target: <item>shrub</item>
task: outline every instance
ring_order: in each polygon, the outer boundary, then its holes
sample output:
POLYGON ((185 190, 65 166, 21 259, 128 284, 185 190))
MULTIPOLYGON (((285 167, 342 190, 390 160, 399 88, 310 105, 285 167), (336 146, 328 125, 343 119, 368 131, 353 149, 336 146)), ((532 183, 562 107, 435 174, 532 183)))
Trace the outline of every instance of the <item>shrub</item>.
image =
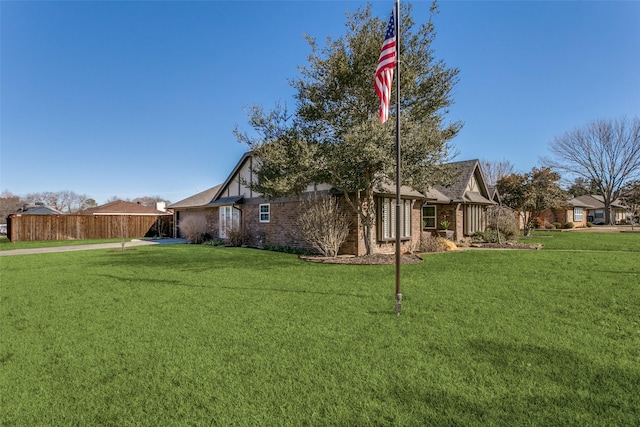
POLYGON ((493 239, 485 241, 492 241, 513 240, 517 238, 519 234, 518 220, 511 209, 501 206, 494 206, 487 209, 487 231, 491 233, 484 236, 493 239), (495 231, 498 230, 499 234, 495 231))
POLYGON ((422 235, 420 239, 420 252, 443 252, 448 250, 449 246, 448 244, 450 241, 442 237, 436 236, 429 235, 422 235))
POLYGON ((503 242, 509 240, 504 234, 492 229, 488 229, 482 232, 477 232, 472 235, 472 241, 476 243, 498 243, 503 242))
POLYGON ((568 222, 562 225, 563 230, 564 229, 570 229, 574 228, 574 223, 572 222, 568 222))
POLYGON ((562 224, 559 222, 555 222, 552 224, 555 229, 559 229, 562 228, 562 224))
POLYGON ((243 235, 242 230, 238 227, 231 227, 231 228, 227 230, 227 236, 225 240, 228 246, 241 246, 243 242, 243 235))
POLYGON ((315 254, 311 251, 306 249, 300 248, 290 247, 292 246, 271 245, 273 246, 264 246, 263 249, 269 251, 300 255, 312 255, 315 254))
POLYGON ((214 238, 210 238, 212 239, 205 239, 202 243, 203 245, 218 246, 222 246, 226 243, 222 241, 222 240, 214 238))
POLYGON ((302 209, 298 219, 298 224, 305 239, 316 249, 323 255, 327 257, 336 257, 341 246, 348 236, 350 224, 339 204, 337 199, 331 196, 321 197, 314 195, 302 201, 302 209))
POLYGON ((206 220, 203 216, 195 215, 190 215, 185 218, 180 220, 178 227, 183 237, 187 239, 189 243, 198 243, 202 241, 204 236, 207 232, 207 224, 206 220))
POLYGON ((586 223, 587 227, 593 227, 593 223, 589 221, 586 223))

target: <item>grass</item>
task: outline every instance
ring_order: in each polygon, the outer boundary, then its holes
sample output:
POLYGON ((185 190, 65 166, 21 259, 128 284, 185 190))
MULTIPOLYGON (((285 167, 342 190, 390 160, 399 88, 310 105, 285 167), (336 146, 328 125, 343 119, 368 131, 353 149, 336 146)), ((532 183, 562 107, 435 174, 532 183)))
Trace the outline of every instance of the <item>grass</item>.
POLYGON ((471 251, 425 255, 425 263, 402 266, 403 312, 398 318, 393 309, 394 266, 325 265, 302 262, 292 255, 247 249, 186 245, 142 247, 130 252, 93 251, 1 257, 0 412, 2 425, 600 425, 638 425, 640 421, 640 236, 597 234, 583 242, 577 233, 556 233, 549 237, 537 236, 546 247, 539 251, 471 251), (582 244, 583 252, 571 252, 572 241, 582 244))
MULTIPOLYGON (((105 243, 118 243, 122 242, 122 238, 108 239, 98 239, 76 240, 66 240, 30 241, 16 242, 12 243, 7 237, 2 237, 0 240, 0 251, 19 249, 27 249, 42 248, 55 247, 70 246, 105 243)), ((130 242, 131 238, 126 238, 125 241, 130 242)))

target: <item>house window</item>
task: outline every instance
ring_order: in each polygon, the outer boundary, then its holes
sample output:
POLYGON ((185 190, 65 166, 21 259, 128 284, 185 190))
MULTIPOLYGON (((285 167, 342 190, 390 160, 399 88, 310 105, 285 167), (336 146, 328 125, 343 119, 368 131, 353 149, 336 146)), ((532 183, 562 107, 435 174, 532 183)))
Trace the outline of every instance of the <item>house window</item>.
POLYGON ((259 221, 262 223, 266 223, 270 222, 270 204, 260 204, 259 207, 259 221))
MULTIPOLYGON (((378 240, 391 240, 395 239, 396 213, 395 209, 396 205, 396 199, 390 198, 379 199, 378 210, 378 240)), ((400 206, 400 222, 401 238, 411 238, 411 208, 412 202, 409 200, 402 200, 400 206)))
POLYGON ((423 206, 422 211, 422 229, 436 228, 436 206, 423 206))
POLYGON ((239 229, 240 225, 240 210, 232 206, 221 206, 219 210, 219 237, 223 239, 228 237, 230 232, 234 229, 239 229))
POLYGON ((583 208, 579 207, 574 207, 573 218, 574 222, 582 222, 583 220, 583 208))

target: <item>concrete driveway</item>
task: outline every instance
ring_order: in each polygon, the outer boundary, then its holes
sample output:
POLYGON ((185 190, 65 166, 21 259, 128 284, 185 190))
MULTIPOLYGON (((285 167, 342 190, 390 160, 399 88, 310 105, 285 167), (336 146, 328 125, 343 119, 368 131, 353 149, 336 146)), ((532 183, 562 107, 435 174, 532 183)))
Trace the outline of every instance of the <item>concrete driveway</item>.
MULTIPOLYGON (((44 253, 65 252, 76 251, 102 249, 120 249, 123 245, 119 242, 115 243, 109 243, 84 245, 66 246, 41 248, 27 249, 20 249, 0 251, 0 256, 22 255, 44 253)), ((134 239, 134 240, 125 243, 125 249, 130 247, 154 245, 179 244, 186 244, 186 239, 169 239, 147 240, 134 239)))

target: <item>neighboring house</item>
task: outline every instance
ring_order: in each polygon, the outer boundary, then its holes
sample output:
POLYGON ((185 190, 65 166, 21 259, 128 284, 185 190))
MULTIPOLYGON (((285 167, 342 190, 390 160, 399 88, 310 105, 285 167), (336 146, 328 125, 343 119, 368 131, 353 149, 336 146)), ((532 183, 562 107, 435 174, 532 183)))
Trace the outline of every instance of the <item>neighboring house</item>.
POLYGON ((63 215, 64 213, 52 207, 41 204, 37 204, 35 205, 26 205, 20 209, 20 213, 24 215, 63 215))
POLYGON ((148 216, 157 216, 172 215, 165 210, 163 202, 156 203, 156 207, 146 206, 139 203, 116 200, 116 201, 95 207, 88 208, 77 213, 80 215, 125 215, 148 216))
MULTIPOLYGON (((243 155, 223 184, 216 186, 169 206, 174 212, 174 222, 179 230, 179 222, 190 215, 203 215, 207 220, 208 234, 221 239, 227 238, 231 230, 241 231, 245 245, 258 247, 273 246, 286 246, 311 249, 299 230, 297 222, 301 201, 300 197, 268 200, 252 190, 246 183, 254 182, 255 159, 250 152, 243 155)), ((423 235, 436 233, 441 222, 446 218, 456 240, 464 240, 477 231, 484 231, 486 207, 496 203, 490 199, 498 196, 489 193, 478 160, 451 164, 458 174, 456 180, 451 186, 434 188, 422 193, 407 187, 401 187, 401 237, 403 250, 416 250, 423 235)), ((373 231, 377 251, 392 253, 395 249, 395 184, 385 186, 374 194, 376 205, 376 225, 373 231)), ((316 192, 338 197, 351 223, 351 231, 339 253, 359 255, 365 254, 365 246, 360 231, 360 221, 356 213, 345 202, 341 191, 328 184, 315 184, 306 189, 307 195, 316 192)))
POLYGON ((561 208, 547 210, 537 217, 537 221, 540 227, 545 228, 553 228, 553 223, 559 223, 563 225, 567 223, 572 223, 574 228, 582 228, 587 227, 588 218, 587 215, 587 211, 591 206, 585 203, 577 198, 573 198, 567 202, 565 207, 561 208))
MULTIPOLYGON (((599 195, 585 195, 576 197, 574 200, 583 203, 586 210, 586 220, 596 225, 601 225, 605 223, 605 206, 603 197, 599 195)), ((619 200, 614 200, 611 204, 611 217, 614 223, 617 224, 624 223, 626 219, 627 210, 619 200)))
POLYGON ((146 229, 142 235, 148 237, 164 237, 173 235, 173 213, 166 211, 165 202, 156 202, 155 206, 146 206, 139 203, 117 200, 112 202, 80 211, 77 215, 91 215, 96 216, 111 217, 114 221, 110 227, 119 227, 130 227, 129 237, 139 237, 140 230, 146 229))

